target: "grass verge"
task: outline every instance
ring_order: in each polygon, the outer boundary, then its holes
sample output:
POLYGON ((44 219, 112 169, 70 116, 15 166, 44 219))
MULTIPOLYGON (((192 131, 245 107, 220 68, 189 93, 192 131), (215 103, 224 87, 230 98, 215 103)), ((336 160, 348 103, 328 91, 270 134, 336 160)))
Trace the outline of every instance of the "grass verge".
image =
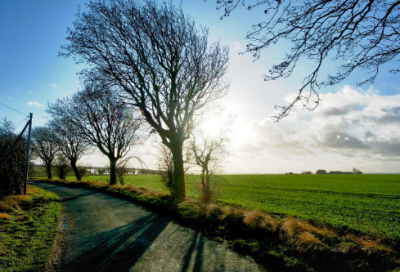
POLYGON ((0 271, 46 271, 51 269, 54 247, 54 243, 56 236, 59 219, 62 210, 62 206, 57 196, 54 194, 33 186, 28 186, 27 191, 27 195, 18 195, 6 197, 0 200, 0 271))
POLYGON ((400 268, 398 241, 385 239, 379 237, 365 236, 346 230, 335 229, 325 225, 316 225, 290 217, 267 214, 263 211, 244 209, 238 206, 220 205, 214 204, 204 205, 189 199, 182 203, 175 202, 168 194, 135 187, 131 185, 122 186, 118 185, 111 186, 104 183, 87 181, 83 182, 35 179, 37 181, 54 183, 64 185, 90 188, 137 202, 156 211, 173 217, 176 222, 201 232, 209 238, 224 243, 229 247, 239 253, 252 256, 255 260, 269 271, 392 271, 400 268))

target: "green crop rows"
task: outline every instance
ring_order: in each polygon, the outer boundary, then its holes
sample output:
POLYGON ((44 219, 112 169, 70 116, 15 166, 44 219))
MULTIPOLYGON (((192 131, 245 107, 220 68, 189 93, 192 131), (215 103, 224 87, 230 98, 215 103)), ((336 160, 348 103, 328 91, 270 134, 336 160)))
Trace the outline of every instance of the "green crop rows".
MULTIPOLYGON (((227 175, 223 176, 226 181, 221 184, 222 193, 220 200, 226 203, 230 203, 278 214, 283 214, 327 224, 337 227, 346 227, 369 234, 376 234, 392 238, 400 237, 400 175, 227 175)), ((126 182, 133 185, 159 191, 165 191, 158 176, 126 176, 126 182)), ((191 190, 195 178, 191 177, 187 179, 187 189, 188 195, 194 194, 191 190)), ((91 180, 106 181, 107 176, 91 176, 84 179, 91 180)))
POLYGON ((377 234, 393 238, 400 236, 400 175, 242 175, 225 176, 229 184, 225 188, 225 193, 221 200, 225 202, 238 204, 247 207, 260 209, 274 213, 284 214, 329 224, 336 227, 345 226, 366 233, 377 234))

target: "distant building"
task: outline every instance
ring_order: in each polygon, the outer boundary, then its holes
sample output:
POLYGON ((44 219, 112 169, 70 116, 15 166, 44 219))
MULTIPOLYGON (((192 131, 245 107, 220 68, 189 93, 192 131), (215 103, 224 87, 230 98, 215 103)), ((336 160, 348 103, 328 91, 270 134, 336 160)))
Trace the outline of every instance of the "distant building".
POLYGON ((327 174, 327 171, 322 169, 318 170, 317 169, 316 174, 327 174))
POLYGON ((302 171, 301 174, 312 174, 312 172, 310 171, 302 171))
POLYGON ((329 174, 353 174, 353 172, 349 172, 335 171, 330 171, 329 174))

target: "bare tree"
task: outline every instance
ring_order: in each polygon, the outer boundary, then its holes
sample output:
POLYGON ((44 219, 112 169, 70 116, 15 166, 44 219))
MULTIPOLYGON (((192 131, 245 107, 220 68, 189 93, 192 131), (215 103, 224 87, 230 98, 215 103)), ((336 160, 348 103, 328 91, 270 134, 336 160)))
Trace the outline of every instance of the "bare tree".
POLYGON ((249 10, 257 8, 266 14, 266 20, 253 26, 252 30, 248 32, 246 38, 251 41, 247 46, 246 52, 251 53, 257 60, 260 56, 261 51, 276 43, 282 38, 291 41, 293 46, 281 63, 274 65, 266 76, 264 80, 274 80, 281 77, 290 77, 300 57, 306 57, 316 62, 315 68, 304 80, 298 96, 289 106, 281 107, 281 112, 274 116, 278 121, 289 114, 290 110, 296 102, 303 100, 305 108, 312 110, 319 105, 319 97, 316 89, 328 85, 339 83, 357 69, 369 70, 369 75, 356 85, 374 82, 381 66, 386 63, 391 62, 396 65, 389 71, 394 74, 400 71, 398 64, 400 51, 400 0, 339 0, 335 1, 317 0, 304 0, 300 1, 284 0, 217 0, 217 7, 225 9, 223 17, 229 16, 234 9, 240 4, 247 6, 249 10), (328 57, 334 60, 342 60, 336 75, 329 75, 325 81, 319 81, 319 73, 322 65, 328 57), (307 107, 308 102, 314 92, 316 96, 315 104, 307 107), (304 95, 303 92, 309 88, 309 93, 304 95))
POLYGON ((69 164, 68 159, 63 155, 65 154, 58 154, 55 160, 54 161, 53 165, 55 168, 58 176, 60 180, 65 180, 68 172, 69 172, 71 168, 69 164))
POLYGON ((104 89, 104 86, 95 84, 85 86, 84 90, 78 92, 70 98, 59 99, 53 104, 49 104, 46 112, 50 113, 56 122, 65 123, 69 123, 74 126, 85 139, 100 150, 100 152, 107 156, 110 162, 110 185, 116 184, 116 165, 118 160, 122 158, 129 152, 132 145, 141 144, 144 138, 138 131, 142 122, 134 117, 135 111, 126 104, 114 96, 108 89, 104 89))
POLYGON ((39 126, 41 127, 36 127, 32 129, 31 136, 31 142, 32 152, 41 159, 46 169, 47 177, 48 179, 52 179, 52 170, 51 172, 52 163, 56 155, 60 150, 58 141, 55 133, 50 127, 46 126, 39 126))
POLYGON ((58 117, 57 121, 53 120, 49 123, 49 126, 52 127, 57 137, 60 149, 64 156, 68 159, 78 181, 82 180, 82 175, 77 166, 77 162, 85 153, 89 149, 89 144, 80 133, 78 128, 71 123, 67 122, 64 118, 60 120, 58 117))
POLYGON ((229 82, 225 79, 228 63, 228 47, 221 47, 218 42, 208 45, 208 30, 204 28, 197 29, 193 21, 183 14, 182 10, 171 3, 158 4, 152 0, 146 0, 141 3, 131 0, 112 0, 108 1, 90 1, 87 5, 87 13, 78 13, 72 29, 68 29, 67 45, 62 46, 61 56, 72 57, 77 61, 89 64, 93 69, 83 71, 81 75, 96 81, 98 76, 114 87, 120 89, 131 104, 139 108, 147 121, 162 139, 162 143, 170 149, 173 155, 174 167, 174 197, 180 200, 185 199, 185 190, 183 160, 183 144, 188 138, 198 111, 211 102, 224 96, 228 90, 229 82))
POLYGON ((232 116, 220 130, 218 135, 214 137, 207 135, 204 131, 200 130, 194 131, 189 141, 189 148, 190 156, 196 165, 200 167, 201 171, 200 177, 201 179, 201 188, 202 196, 201 201, 206 203, 210 202, 213 196, 213 190, 211 180, 216 173, 219 166, 230 154, 229 144, 230 140, 229 136, 230 132, 229 127, 233 121, 232 116))
POLYGON ((132 157, 129 157, 119 161, 117 164, 116 169, 116 173, 117 181, 120 182, 121 185, 124 185, 124 176, 128 174, 129 172, 129 159, 132 157))

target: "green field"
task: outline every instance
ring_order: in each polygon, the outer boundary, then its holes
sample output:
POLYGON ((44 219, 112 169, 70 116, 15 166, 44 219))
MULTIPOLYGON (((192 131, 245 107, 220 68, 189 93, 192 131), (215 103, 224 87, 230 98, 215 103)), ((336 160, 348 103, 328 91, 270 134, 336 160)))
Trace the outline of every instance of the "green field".
MULTIPOLYGON (((220 198, 221 202, 237 204, 249 208, 254 208, 277 214, 283 214, 328 224, 337 227, 345 226, 366 233, 378 234, 386 237, 395 238, 400 237, 400 175, 224 175, 226 181, 221 186, 223 193, 220 198)), ((126 183, 159 191, 165 191, 158 176, 139 176, 126 176, 126 183)), ((193 195, 192 186, 194 178, 190 176, 187 180, 187 195, 193 195)), ((106 181, 108 176, 88 176, 84 180, 106 181)))

